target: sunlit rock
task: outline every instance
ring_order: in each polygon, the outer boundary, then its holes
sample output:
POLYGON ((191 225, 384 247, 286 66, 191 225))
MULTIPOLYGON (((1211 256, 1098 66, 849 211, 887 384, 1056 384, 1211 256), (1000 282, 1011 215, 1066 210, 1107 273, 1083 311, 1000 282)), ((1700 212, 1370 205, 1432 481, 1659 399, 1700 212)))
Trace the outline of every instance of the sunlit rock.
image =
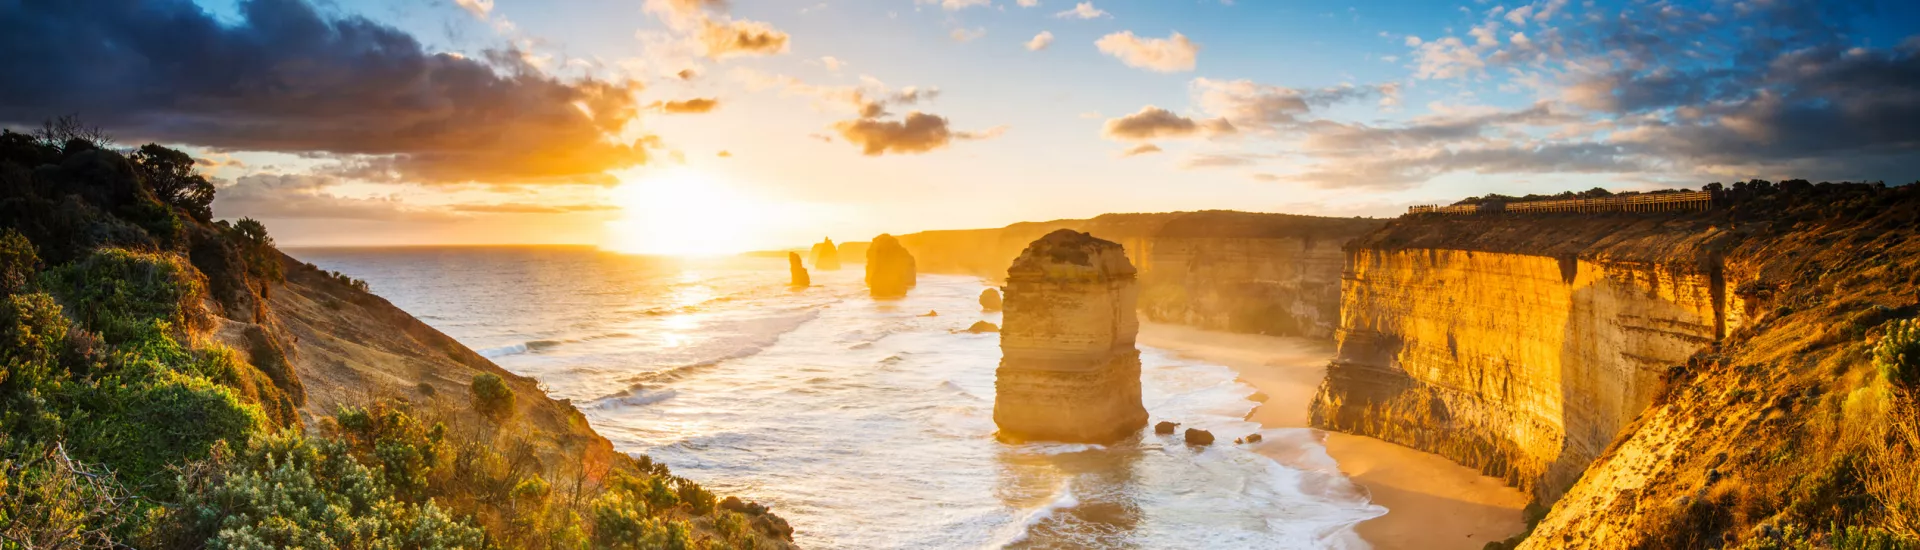
POLYGON ((820 243, 815 244, 811 250, 811 255, 814 269, 821 270, 837 270, 841 268, 840 254, 837 247, 830 238, 826 238, 820 243))
POLYGON ((866 252, 867 263, 865 280, 873 297, 880 298, 893 298, 904 297, 910 289, 916 286, 917 277, 914 257, 890 234, 882 234, 875 238, 866 252))
POLYGON ((1158 423, 1154 427, 1155 434, 1166 435, 1174 434, 1179 424, 1171 421, 1163 421, 1158 423))
POLYGON ((995 333, 999 332, 999 327, 987 321, 977 321, 968 328, 965 332, 974 333, 995 333))
POLYGON ((806 287, 811 286, 809 273, 802 263, 801 258, 798 253, 793 252, 789 252, 788 256, 791 279, 791 285, 795 287, 806 287))
POLYGON ((1120 439, 1143 428, 1148 420, 1141 399, 1141 365, 1134 339, 1137 333, 1135 271, 1120 245, 1071 230, 1058 230, 1032 243, 1008 269, 1001 343, 1003 357, 996 374, 995 419, 1003 439, 1104 442, 1120 439))
POLYGON ((979 302, 982 306, 982 310, 990 312, 995 311, 1000 311, 1002 308, 1002 297, 996 288, 989 288, 982 291, 979 297, 979 302))
POLYGON ((1215 436, 1208 431, 1204 430, 1188 428, 1184 434, 1184 440, 1186 444, 1191 445, 1204 446, 1213 444, 1215 440, 1215 436))

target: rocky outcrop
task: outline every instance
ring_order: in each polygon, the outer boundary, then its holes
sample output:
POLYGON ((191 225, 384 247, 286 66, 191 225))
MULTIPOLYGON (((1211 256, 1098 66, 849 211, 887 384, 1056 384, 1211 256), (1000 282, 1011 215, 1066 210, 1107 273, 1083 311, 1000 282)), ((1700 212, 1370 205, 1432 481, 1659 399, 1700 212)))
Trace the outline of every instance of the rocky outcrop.
POLYGON ((1157 423, 1154 427, 1155 434, 1166 435, 1174 434, 1179 424, 1171 421, 1164 421, 1157 423))
POLYGON ((801 258, 797 252, 788 252, 788 258, 791 282, 790 286, 802 288, 811 286, 810 276, 807 270, 804 266, 801 258))
POLYGON ((971 333, 995 333, 999 332, 999 327, 987 321, 977 321, 965 331, 971 333))
POLYGON ((1200 446, 1205 446, 1213 444, 1215 440, 1215 436, 1210 432, 1205 430, 1189 428, 1184 433, 1183 438, 1185 443, 1189 445, 1200 446))
POLYGON ((1223 211, 1146 214, 1109 214, 1090 219, 1019 223, 997 229, 928 231, 900 236, 901 243, 916 255, 924 271, 994 276, 1032 240, 1057 229, 1072 229, 1122 244, 1140 272, 1140 312, 1149 319, 1226 330, 1283 335, 1331 337, 1338 319, 1339 293, 1344 243, 1383 225, 1383 220, 1320 217, 1223 211))
POLYGON ((1002 298, 998 290, 994 288, 989 288, 982 291, 979 297, 979 302, 983 311, 992 312, 1002 310, 1002 298))
POLYGON ((904 297, 917 283, 916 262, 914 256, 901 246, 896 238, 885 233, 875 238, 866 254, 867 259, 865 280, 874 298, 895 298, 904 297))
POLYGON ((1147 417, 1141 399, 1139 350, 1134 346, 1137 333, 1135 271, 1120 245, 1071 230, 1058 230, 1032 243, 1008 268, 1001 345, 1003 357, 996 374, 995 420, 1003 439, 1090 442, 1109 442, 1136 432, 1146 425, 1147 417))
POLYGON ((841 263, 839 250, 830 238, 826 238, 820 243, 815 244, 811 249, 811 257, 814 269, 830 271, 841 269, 841 263))

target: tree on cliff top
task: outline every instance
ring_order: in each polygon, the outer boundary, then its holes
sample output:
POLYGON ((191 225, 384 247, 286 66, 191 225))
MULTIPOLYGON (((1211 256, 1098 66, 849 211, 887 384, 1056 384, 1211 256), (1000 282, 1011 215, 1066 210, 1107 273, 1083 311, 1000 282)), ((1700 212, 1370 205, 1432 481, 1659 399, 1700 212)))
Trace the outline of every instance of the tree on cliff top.
POLYGON ((193 219, 205 223, 212 219, 211 205, 215 194, 215 188, 206 178, 195 171, 195 160, 183 152, 150 143, 142 146, 128 157, 159 200, 186 211, 193 219))

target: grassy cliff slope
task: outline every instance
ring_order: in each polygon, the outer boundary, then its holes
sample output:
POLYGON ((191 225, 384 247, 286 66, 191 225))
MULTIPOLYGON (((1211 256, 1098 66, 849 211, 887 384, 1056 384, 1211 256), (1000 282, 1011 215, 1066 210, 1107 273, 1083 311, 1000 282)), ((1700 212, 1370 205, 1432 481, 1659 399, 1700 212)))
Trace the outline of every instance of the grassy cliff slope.
POLYGON ((298 262, 275 249, 265 227, 251 220, 213 222, 209 207, 216 189, 193 171, 191 157, 152 144, 127 154, 110 148, 95 134, 30 134, 0 133, 0 548, 782 548, 791 546, 791 527, 761 506, 715 495, 649 460, 616 453, 569 403, 548 399, 533 380, 513 375, 367 291, 365 284, 298 262))

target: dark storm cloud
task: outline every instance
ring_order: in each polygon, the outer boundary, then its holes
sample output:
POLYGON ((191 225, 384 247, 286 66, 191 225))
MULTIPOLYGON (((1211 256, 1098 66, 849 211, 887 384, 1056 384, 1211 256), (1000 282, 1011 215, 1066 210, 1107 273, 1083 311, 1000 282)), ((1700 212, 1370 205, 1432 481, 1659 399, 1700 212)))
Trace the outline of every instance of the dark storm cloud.
POLYGON ((645 163, 645 143, 614 143, 608 139, 636 115, 635 84, 595 80, 563 81, 543 74, 506 51, 485 60, 428 51, 408 33, 363 18, 323 16, 303 0, 242 0, 237 23, 223 24, 188 0, 26 0, 0 3, 0 90, 0 124, 30 124, 55 114, 76 113, 128 140, 184 143, 220 149, 286 152, 350 158, 359 171, 424 183, 483 182, 501 183, 610 182, 604 171, 645 163))

